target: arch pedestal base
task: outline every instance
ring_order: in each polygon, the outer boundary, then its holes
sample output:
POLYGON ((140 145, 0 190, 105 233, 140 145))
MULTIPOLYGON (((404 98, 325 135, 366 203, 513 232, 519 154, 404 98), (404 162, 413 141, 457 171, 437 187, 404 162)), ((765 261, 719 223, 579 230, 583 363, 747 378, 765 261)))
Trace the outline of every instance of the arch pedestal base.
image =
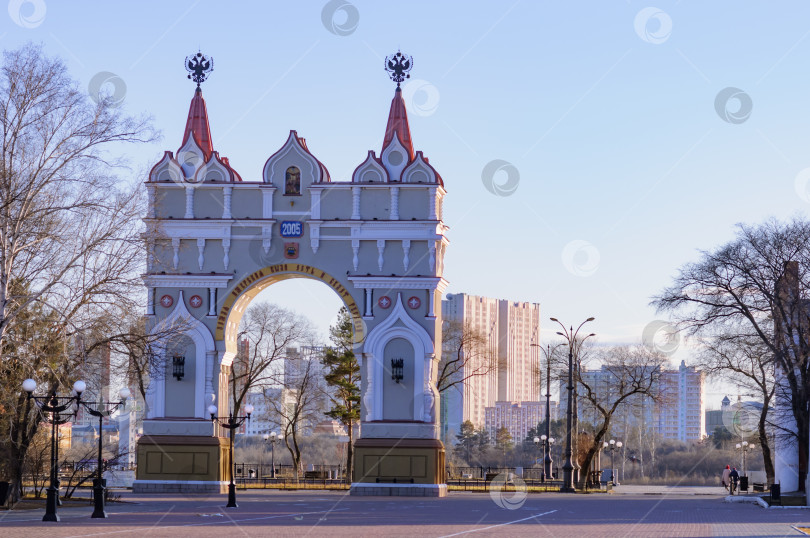
POLYGON ((445 472, 445 450, 441 441, 434 439, 361 438, 354 445, 354 475, 350 495, 411 496, 445 497, 447 492, 445 472))
POLYGON ((138 440, 136 480, 133 485, 133 493, 226 493, 230 476, 228 472, 228 438, 204 436, 145 435, 138 440))

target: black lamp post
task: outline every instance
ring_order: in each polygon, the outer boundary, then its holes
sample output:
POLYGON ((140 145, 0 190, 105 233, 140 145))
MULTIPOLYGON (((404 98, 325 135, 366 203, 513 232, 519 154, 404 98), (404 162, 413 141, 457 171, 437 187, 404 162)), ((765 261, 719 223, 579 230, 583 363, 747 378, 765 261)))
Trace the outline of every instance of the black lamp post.
POLYGON ((245 406, 245 416, 235 416, 233 412, 229 413, 229 417, 217 417, 216 414, 218 410, 217 406, 212 404, 208 408, 212 421, 229 430, 229 458, 230 482, 228 488, 228 502, 226 507, 237 507, 235 495, 234 468, 234 430, 242 425, 247 420, 249 420, 254 408, 250 403, 245 406))
POLYGON ((274 455, 274 449, 275 443, 279 440, 279 436, 275 431, 270 434, 264 434, 263 437, 264 441, 269 442, 271 446, 271 478, 274 479, 276 478, 275 470, 274 455))
POLYGON ((102 431, 104 418, 110 416, 117 408, 126 404, 126 400, 130 397, 130 390, 125 387, 119 391, 120 401, 116 402, 105 402, 101 401, 95 402, 90 402, 82 401, 78 402, 93 416, 97 417, 99 422, 99 428, 97 472, 97 477, 94 481, 93 487, 94 497, 94 510, 90 518, 106 518, 105 505, 105 486, 103 478, 103 461, 102 457, 103 443, 103 438, 102 431))
POLYGON ((608 442, 603 442, 603 449, 610 450, 611 454, 611 481, 613 485, 617 485, 615 477, 615 460, 614 456, 615 450, 621 449, 624 444, 620 441, 616 441, 612 439, 608 442))
MULTIPOLYGON (((572 459, 572 439, 573 419, 573 391, 574 387, 573 372, 574 364, 573 359, 574 353, 574 349, 577 344, 577 336, 579 331, 586 322, 594 321, 595 317, 590 317, 580 324, 575 332, 572 326, 568 330, 557 318, 549 318, 553 321, 559 324, 562 328, 564 332, 557 332, 558 335, 562 336, 567 340, 569 349, 568 358, 568 383, 567 387, 568 395, 566 414, 567 429, 566 434, 565 461, 563 465, 563 485, 560 492, 574 493, 576 491, 573 479, 573 475, 574 465, 572 459)), ((583 341, 591 336, 596 336, 592 333, 581 340, 583 341)))
MULTIPOLYGON (((547 361, 546 376, 546 407, 545 411, 546 427, 545 435, 542 436, 543 439, 548 439, 551 444, 554 440, 550 434, 550 373, 551 367, 550 360, 557 348, 564 344, 557 344, 553 349, 547 344, 545 351, 540 344, 531 344, 531 346, 539 347, 543 351, 547 361)), ((552 462, 550 446, 547 452, 545 450, 543 476, 543 481, 547 477, 551 477, 552 462)))
POLYGON ((81 395, 86 389, 86 383, 81 380, 76 381, 73 386, 76 396, 57 396, 55 390, 48 396, 34 396, 33 393, 36 389, 37 385, 35 381, 29 378, 22 383, 22 388, 27 394, 27 398, 34 401, 41 413, 50 413, 49 421, 52 425, 51 438, 51 459, 50 484, 47 490, 46 511, 42 521, 51 521, 58 522, 60 519, 57 513, 58 483, 58 464, 56 455, 57 447, 57 425, 66 423, 69 416, 75 416, 81 399, 81 395), (72 412, 67 411, 75 401, 76 409, 72 412))

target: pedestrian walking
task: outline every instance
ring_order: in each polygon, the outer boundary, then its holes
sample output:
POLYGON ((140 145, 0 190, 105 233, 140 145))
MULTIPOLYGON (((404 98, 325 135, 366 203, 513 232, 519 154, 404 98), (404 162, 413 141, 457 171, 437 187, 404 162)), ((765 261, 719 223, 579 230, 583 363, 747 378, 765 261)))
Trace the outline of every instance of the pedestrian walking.
POLYGON ((739 473, 735 466, 731 471, 729 477, 730 475, 731 487, 731 494, 733 495, 737 488, 739 477, 739 473))
POLYGON ((728 491, 730 487, 730 474, 731 470, 729 465, 727 465, 723 471, 722 474, 722 484, 724 488, 728 491))

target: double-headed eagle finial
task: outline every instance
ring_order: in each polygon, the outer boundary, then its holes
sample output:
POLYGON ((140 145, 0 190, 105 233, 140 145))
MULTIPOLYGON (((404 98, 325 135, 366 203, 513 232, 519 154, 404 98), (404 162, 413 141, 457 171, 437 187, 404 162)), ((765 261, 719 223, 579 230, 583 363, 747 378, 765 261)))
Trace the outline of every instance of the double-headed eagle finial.
POLYGON ((201 52, 195 54, 185 58, 185 66, 188 73, 188 78, 197 83, 197 88, 199 89, 201 83, 205 81, 207 77, 213 70, 213 58, 204 56, 201 52))
POLYGON ((397 83, 397 87, 399 88, 401 82, 410 77, 409 73, 413 65, 413 61, 412 57, 398 51, 398 52, 385 58, 385 69, 389 74, 390 78, 397 83))

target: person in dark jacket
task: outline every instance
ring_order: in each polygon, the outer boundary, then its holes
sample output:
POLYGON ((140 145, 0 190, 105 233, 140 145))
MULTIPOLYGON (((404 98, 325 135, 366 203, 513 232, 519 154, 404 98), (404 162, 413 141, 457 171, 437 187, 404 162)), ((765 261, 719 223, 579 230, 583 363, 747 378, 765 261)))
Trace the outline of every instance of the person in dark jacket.
POLYGON ((731 471, 729 477, 730 475, 731 485, 731 494, 733 495, 737 487, 739 479, 739 473, 735 466, 731 471))

